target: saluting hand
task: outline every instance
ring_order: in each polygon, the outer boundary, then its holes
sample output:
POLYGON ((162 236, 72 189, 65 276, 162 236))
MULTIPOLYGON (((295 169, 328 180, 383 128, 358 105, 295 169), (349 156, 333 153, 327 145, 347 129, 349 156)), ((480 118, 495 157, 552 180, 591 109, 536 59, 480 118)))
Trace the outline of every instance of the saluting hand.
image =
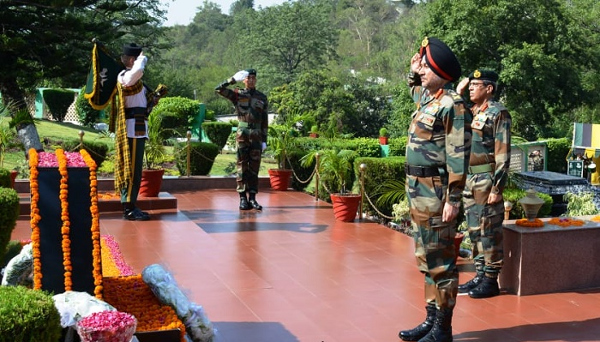
POLYGON ((411 59, 411 64, 410 68, 411 72, 416 73, 420 70, 421 66, 421 55, 418 53, 416 53, 411 59))

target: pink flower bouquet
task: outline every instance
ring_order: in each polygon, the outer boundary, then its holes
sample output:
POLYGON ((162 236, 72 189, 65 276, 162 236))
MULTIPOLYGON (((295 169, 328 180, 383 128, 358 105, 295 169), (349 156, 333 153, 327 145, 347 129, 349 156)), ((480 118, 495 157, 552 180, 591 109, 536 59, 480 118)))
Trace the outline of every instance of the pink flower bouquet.
POLYGON ((82 342, 130 342, 136 330, 137 322, 135 317, 127 313, 116 311, 103 311, 88 315, 80 320, 77 324, 77 330, 82 342))

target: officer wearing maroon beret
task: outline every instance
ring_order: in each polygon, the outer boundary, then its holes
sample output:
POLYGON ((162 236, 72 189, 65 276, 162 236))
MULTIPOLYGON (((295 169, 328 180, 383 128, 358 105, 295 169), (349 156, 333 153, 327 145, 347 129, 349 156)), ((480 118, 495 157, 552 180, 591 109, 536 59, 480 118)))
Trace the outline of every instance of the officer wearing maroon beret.
POLYGON ((465 183, 471 143, 470 114, 461 96, 445 85, 456 80, 461 76, 461 66, 452 50, 443 42, 436 38, 426 37, 422 42, 419 52, 412 57, 408 83, 416 106, 409 129, 406 153, 406 189, 410 209, 411 223, 415 241, 415 254, 418 267, 425 277, 424 295, 426 304, 426 320, 413 329, 400 331, 399 336, 404 341, 436 342, 449 342, 453 340, 451 322, 457 294, 458 280, 454 242, 458 215, 465 183))

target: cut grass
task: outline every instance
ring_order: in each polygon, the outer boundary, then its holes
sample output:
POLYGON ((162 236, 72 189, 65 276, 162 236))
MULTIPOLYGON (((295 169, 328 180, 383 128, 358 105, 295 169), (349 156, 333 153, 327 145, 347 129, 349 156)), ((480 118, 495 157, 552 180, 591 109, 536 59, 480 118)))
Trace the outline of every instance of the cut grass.
MULTIPOLYGON (((100 132, 92 128, 79 126, 69 123, 62 123, 46 120, 36 120, 36 126, 41 142, 47 141, 56 142, 58 145, 51 144, 52 148, 60 147, 60 142, 73 139, 80 139, 80 132, 84 133, 83 137, 84 141, 100 141, 108 146, 110 151, 114 151, 114 141, 109 135, 104 132, 100 132)), ((236 172, 236 156, 235 152, 225 151, 217 156, 210 173, 211 176, 235 176, 236 172)), ((19 148, 12 148, 6 152, 3 167, 11 170, 15 169, 20 171, 19 178, 28 178, 28 167, 24 151, 19 148)), ((268 156, 265 156, 262 161, 259 176, 268 176, 268 169, 275 166, 274 160, 268 156)), ((103 176, 106 176, 111 173, 113 168, 111 161, 108 159, 103 163, 100 171, 109 172, 103 176)), ((172 162, 164 166, 169 169, 167 174, 172 175, 179 175, 179 172, 172 162)), ((172 148, 167 146, 168 154, 172 154, 172 148)), ((6 118, 0 118, 0 125, 2 120, 6 120, 6 118)))

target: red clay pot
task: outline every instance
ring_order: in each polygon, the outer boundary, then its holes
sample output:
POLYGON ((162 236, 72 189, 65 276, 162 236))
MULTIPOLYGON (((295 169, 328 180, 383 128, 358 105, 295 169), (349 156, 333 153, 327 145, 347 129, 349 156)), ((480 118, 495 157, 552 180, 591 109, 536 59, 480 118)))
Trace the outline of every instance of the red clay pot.
POLYGON ((270 182, 271 188, 275 190, 284 191, 288 190, 292 174, 292 170, 282 169, 269 169, 268 171, 270 178, 270 182))
POLYGON ((360 201, 361 200, 361 196, 357 194, 329 194, 332 201, 335 218, 340 221, 351 222, 355 219, 360 201))
POLYGON ((147 169, 142 171, 142 177, 140 187, 138 194, 141 197, 158 197, 161 188, 162 182, 162 178, 164 174, 164 169, 154 170, 147 169))

